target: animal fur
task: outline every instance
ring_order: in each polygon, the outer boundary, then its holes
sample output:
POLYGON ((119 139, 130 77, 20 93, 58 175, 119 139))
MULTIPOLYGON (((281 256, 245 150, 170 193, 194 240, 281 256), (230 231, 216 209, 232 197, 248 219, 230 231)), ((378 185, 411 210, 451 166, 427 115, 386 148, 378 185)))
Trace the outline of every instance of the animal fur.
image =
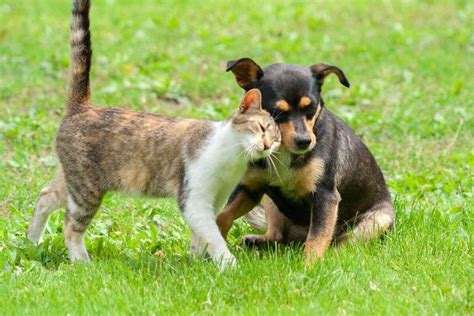
MULTIPOLYGON (((228 71, 232 71, 239 86, 246 90, 257 88, 262 92, 264 108, 271 113, 282 132, 282 145, 275 158, 278 162, 275 168, 264 161, 253 162, 242 180, 233 193, 226 208, 217 218, 222 233, 225 237, 234 220, 247 213, 261 201, 266 214, 267 233, 263 235, 254 235, 243 237, 247 243, 259 245, 274 241, 282 242, 305 241, 306 259, 308 263, 322 257, 331 243, 342 244, 359 240, 368 240, 378 237, 393 225, 395 217, 390 195, 382 173, 373 156, 357 135, 340 119, 328 110, 321 95, 321 90, 325 77, 332 73, 337 75, 341 83, 349 88, 349 82, 342 70, 334 66, 319 64, 308 67, 284 64, 273 64, 263 69, 251 59, 244 58, 228 62, 228 71), (267 177, 267 169, 276 169, 280 177, 267 177)), ((262 212, 260 207, 253 212, 262 212)), ((253 218, 262 216, 254 214, 253 218)))
POLYGON ((280 133, 272 117, 261 108, 261 93, 256 89, 250 90, 244 97, 236 114, 224 122, 215 122, 206 120, 182 119, 107 107, 96 107, 91 104, 89 77, 92 53, 89 26, 89 14, 90 2, 86 0, 74 0, 73 4, 71 28, 71 81, 65 116, 62 121, 56 136, 56 150, 60 163, 54 180, 41 191, 29 229, 28 237, 35 242, 41 240, 50 213, 61 207, 66 207, 64 233, 71 260, 89 260, 89 255, 84 244, 84 235, 99 207, 105 192, 112 191, 138 193, 153 197, 174 196, 177 200, 184 217, 191 227, 192 244, 191 253, 196 254, 206 250, 213 260, 225 266, 235 264, 235 258, 230 252, 216 224, 216 214, 222 207, 244 173, 250 160, 266 159, 279 145, 280 133))

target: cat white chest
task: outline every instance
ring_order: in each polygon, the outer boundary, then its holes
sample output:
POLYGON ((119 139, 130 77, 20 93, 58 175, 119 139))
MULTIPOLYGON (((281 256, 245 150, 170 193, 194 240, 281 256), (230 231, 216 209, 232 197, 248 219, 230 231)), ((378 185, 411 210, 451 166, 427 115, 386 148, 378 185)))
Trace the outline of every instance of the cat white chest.
POLYGON ((221 130, 213 137, 211 137, 195 160, 189 162, 187 170, 187 178, 189 189, 200 195, 202 200, 206 200, 207 204, 211 203, 216 212, 222 208, 232 191, 237 185, 245 172, 247 164, 245 158, 240 155, 241 149, 237 146, 242 140, 237 138, 231 131, 221 130))

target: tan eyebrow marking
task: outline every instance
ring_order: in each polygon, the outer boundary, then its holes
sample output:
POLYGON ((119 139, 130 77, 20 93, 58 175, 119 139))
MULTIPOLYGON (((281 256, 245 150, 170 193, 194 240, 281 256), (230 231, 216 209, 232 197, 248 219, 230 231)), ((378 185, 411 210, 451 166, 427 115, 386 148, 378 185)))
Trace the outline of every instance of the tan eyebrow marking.
POLYGON ((318 103, 316 112, 314 117, 317 118, 319 118, 319 115, 321 111, 321 105, 322 104, 318 103))
POLYGON ((299 105, 302 109, 303 108, 311 104, 311 99, 309 97, 305 96, 304 96, 300 99, 299 104, 299 105))
POLYGON ((288 103, 284 100, 280 100, 276 103, 276 107, 280 110, 284 112, 286 112, 290 110, 290 107, 288 103))

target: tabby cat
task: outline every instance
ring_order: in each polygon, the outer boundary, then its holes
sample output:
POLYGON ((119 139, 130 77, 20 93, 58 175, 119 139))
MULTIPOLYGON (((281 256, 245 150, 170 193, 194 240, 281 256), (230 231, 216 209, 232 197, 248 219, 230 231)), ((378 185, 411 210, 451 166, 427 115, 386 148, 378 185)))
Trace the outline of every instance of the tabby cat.
POLYGON ((250 161, 270 157, 280 144, 280 133, 270 114, 261 109, 261 93, 255 89, 249 91, 244 97, 236 114, 224 122, 192 119, 181 119, 106 107, 95 107, 91 105, 89 77, 92 53, 90 40, 89 21, 90 0, 74 0, 73 4, 71 28, 71 81, 65 116, 62 121, 56 137, 56 150, 60 163, 54 180, 41 191, 28 232, 29 238, 34 241, 41 241, 49 215, 58 208, 66 207, 64 233, 71 260, 88 260, 89 256, 84 244, 84 237, 86 230, 97 211, 106 192, 115 191, 138 193, 154 197, 175 196, 184 217, 191 229, 191 250, 193 254, 206 251, 214 261, 224 266, 235 263, 235 259, 228 249, 216 223, 216 213, 220 210, 243 175, 250 161))

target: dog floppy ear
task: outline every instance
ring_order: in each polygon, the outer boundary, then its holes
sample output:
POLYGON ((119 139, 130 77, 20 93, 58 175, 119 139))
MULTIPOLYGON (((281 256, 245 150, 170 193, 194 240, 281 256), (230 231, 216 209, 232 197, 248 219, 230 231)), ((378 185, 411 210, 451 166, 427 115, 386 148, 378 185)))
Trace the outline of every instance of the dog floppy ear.
POLYGON ((231 71, 234 75, 239 86, 247 91, 251 89, 256 87, 257 82, 263 75, 263 71, 259 65, 249 58, 239 58, 241 59, 228 61, 226 71, 231 71))
POLYGON ((343 71, 339 68, 338 67, 324 64, 316 64, 311 66, 310 65, 310 69, 313 74, 318 82, 320 86, 322 86, 324 82, 325 77, 330 74, 332 73, 336 74, 341 84, 347 87, 350 87, 350 84, 345 75, 343 71))
POLYGON ((241 102, 239 109, 240 113, 244 113, 248 111, 249 109, 258 110, 262 110, 262 96, 259 90, 257 89, 251 89, 246 93, 241 102))

